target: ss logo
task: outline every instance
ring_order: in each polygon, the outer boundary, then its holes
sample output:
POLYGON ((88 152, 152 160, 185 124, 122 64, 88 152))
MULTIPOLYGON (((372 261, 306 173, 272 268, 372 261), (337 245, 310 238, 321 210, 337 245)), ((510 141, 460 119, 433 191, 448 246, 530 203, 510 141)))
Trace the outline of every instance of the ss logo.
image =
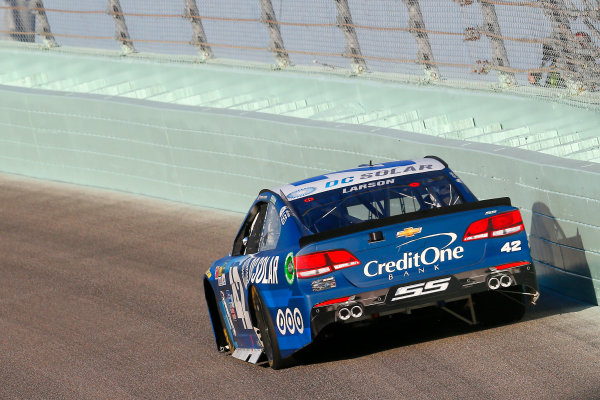
POLYGON ((439 292, 445 291, 449 285, 450 277, 437 280, 430 281, 412 285, 404 286, 397 289, 392 301, 434 293, 439 292))

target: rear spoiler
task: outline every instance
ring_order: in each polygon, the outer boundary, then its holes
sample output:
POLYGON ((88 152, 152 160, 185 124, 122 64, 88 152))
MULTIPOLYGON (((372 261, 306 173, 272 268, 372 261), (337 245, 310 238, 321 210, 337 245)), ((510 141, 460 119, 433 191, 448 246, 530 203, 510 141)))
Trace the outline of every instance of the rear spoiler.
POLYGON ((410 213, 390 217, 383 219, 373 220, 351 225, 301 237, 299 242, 301 248, 309 244, 353 233, 375 229, 395 224, 427 218, 467 211, 499 206, 511 206, 511 200, 507 197, 498 198, 442 207, 410 213))

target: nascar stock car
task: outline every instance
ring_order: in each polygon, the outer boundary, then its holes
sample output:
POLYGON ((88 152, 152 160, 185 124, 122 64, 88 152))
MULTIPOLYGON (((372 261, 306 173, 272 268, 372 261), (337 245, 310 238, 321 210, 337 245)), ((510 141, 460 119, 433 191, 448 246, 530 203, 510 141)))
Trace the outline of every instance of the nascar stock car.
POLYGON ((364 165, 357 168, 318 176, 283 186, 275 190, 262 190, 252 205, 233 242, 231 254, 214 262, 204 277, 204 290, 218 350, 255 364, 264 353, 271 367, 277 369, 288 364, 294 353, 311 343, 327 326, 368 320, 430 306, 438 306, 467 323, 515 321, 523 316, 527 302, 535 303, 539 295, 535 271, 521 214, 507 198, 479 201, 443 160, 431 155, 421 159, 364 165))

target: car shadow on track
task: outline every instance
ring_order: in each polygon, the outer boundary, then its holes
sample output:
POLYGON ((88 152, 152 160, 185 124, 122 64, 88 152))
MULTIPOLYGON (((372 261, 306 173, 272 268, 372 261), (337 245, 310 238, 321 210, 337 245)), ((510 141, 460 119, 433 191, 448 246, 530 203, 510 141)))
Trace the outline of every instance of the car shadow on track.
MULTIPOLYGON (((501 325, 487 326, 479 325, 471 326, 457 319, 439 308, 432 307, 415 311, 410 315, 398 315, 380 318, 372 321, 355 324, 335 325, 322 332, 313 343, 296 354, 294 358, 298 364, 308 365, 357 358, 392 349, 471 333, 496 327, 501 325)), ((577 301, 546 289, 542 287, 542 296, 536 306, 530 306, 522 321, 530 321, 556 315, 580 311, 595 305, 577 301)))
POLYGON ((581 311, 591 307, 595 307, 596 305, 578 300, 564 295, 545 287, 540 287, 540 298, 535 306, 530 306, 527 313, 525 315, 524 320, 534 320, 550 316, 581 311))

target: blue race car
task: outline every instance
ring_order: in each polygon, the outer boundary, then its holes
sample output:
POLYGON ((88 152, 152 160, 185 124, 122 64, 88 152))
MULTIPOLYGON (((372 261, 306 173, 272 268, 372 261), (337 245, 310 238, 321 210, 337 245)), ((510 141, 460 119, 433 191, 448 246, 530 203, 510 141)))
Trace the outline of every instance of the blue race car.
POLYGON ((421 159, 375 164, 323 175, 286 185, 274 190, 262 190, 252 205, 233 243, 231 254, 214 262, 204 277, 204 290, 217 346, 220 352, 230 351, 235 357, 255 364, 264 353, 272 369, 278 369, 288 364, 293 354, 309 344, 328 326, 372 319, 429 306, 437 306, 469 324, 506 322, 521 319, 527 302, 535 303, 539 295, 536 276, 521 215, 508 198, 479 201, 442 159, 432 156, 421 159))

